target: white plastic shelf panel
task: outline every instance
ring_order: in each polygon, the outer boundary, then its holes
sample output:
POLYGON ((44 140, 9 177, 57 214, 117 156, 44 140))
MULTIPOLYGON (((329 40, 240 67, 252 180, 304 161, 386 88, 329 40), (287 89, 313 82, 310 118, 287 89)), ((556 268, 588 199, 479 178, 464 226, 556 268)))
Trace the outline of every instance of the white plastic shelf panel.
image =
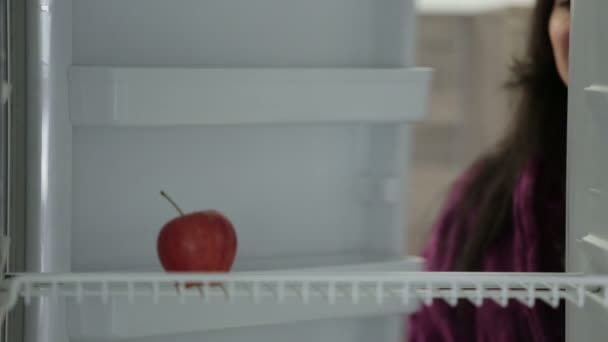
POLYGON ((423 68, 345 69, 264 69, 250 68, 224 69, 178 68, 94 67, 76 66, 70 69, 70 112, 72 123, 76 126, 161 126, 200 124, 306 123, 317 122, 405 122, 418 120, 424 117, 428 106, 427 102, 432 70, 423 68))
MULTIPOLYGON (((197 322, 197 330, 228 327, 220 324, 213 327, 206 324, 214 324, 213 314, 225 310, 236 323, 243 318, 238 315, 232 318, 231 314, 250 306, 241 313, 253 319, 252 324, 268 324, 261 317, 272 315, 284 317, 284 321, 302 319, 297 317, 297 312, 306 312, 310 306, 318 305, 310 313, 324 317, 323 310, 348 316, 405 312, 411 312, 419 304, 427 305, 437 298, 454 305, 462 298, 480 306, 487 299, 504 306, 512 299, 532 307, 540 300, 554 307, 564 300, 583 308, 589 299, 608 309, 608 276, 587 276, 575 274, 472 273, 390 272, 334 272, 285 272, 273 274, 269 272, 247 272, 227 274, 104 273, 74 274, 23 274, 15 276, 4 283, 4 294, 0 308, 4 311, 10 309, 21 295, 27 304, 33 297, 46 296, 56 299, 67 297, 77 305, 89 305, 93 302, 112 308, 113 320, 100 328, 112 332, 104 337, 121 338, 185 331, 197 322), (208 315, 193 315, 195 307, 212 309, 208 315), (182 286, 187 283, 198 283, 202 286, 187 289, 182 286), (162 318, 154 313, 164 313, 165 325, 157 326, 162 318), (206 285, 222 283, 224 288, 206 285), (166 317, 180 318, 167 321, 166 317)), ((231 321, 218 316, 217 321, 231 321)))
POLYGON ((423 13, 454 15, 468 15, 511 7, 533 7, 535 3, 534 0, 461 0, 457 1, 443 0, 416 0, 416 6, 419 11, 423 13))

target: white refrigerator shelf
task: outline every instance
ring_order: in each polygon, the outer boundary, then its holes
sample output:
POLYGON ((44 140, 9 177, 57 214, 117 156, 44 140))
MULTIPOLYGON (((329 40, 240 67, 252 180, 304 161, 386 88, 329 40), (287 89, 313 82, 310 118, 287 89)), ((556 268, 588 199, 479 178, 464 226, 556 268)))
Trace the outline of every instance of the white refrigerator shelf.
POLYGON ((589 300, 608 309, 608 276, 588 276, 580 274, 494 273, 467 273, 340 271, 325 272, 315 271, 293 272, 236 272, 228 274, 130 273, 17 274, 10 276, 3 282, 0 309, 4 312, 16 304, 21 296, 27 305, 34 297, 47 297, 52 301, 63 297, 68 299, 68 311, 73 309, 69 322, 71 334, 76 337, 128 338, 244 326, 259 325, 312 319, 412 312, 419 305, 429 305, 436 299, 444 300, 454 306, 461 298, 479 306, 487 299, 504 306, 511 300, 516 300, 530 307, 541 301, 555 307, 564 300, 583 308, 589 300), (94 328, 84 329, 85 322, 95 319, 94 328), (187 283, 197 283, 203 285, 186 288, 187 283))
POLYGON ((241 124, 271 123, 392 122, 416 121, 423 118, 426 111, 432 71, 425 68, 273 68, 190 68, 74 66, 69 71, 70 103, 70 114, 73 125, 80 126, 149 126, 241 124))

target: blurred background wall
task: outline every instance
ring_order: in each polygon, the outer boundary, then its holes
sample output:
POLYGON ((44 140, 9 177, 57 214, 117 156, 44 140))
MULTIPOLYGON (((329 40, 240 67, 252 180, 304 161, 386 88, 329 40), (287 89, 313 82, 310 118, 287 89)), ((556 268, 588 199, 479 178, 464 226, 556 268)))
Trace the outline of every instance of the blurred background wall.
POLYGON ((524 48, 529 18, 534 0, 419 0, 417 65, 435 68, 434 83, 429 119, 415 126, 414 135, 413 167, 409 176, 412 191, 408 192, 408 235, 408 254, 418 254, 429 236, 430 231, 452 182, 475 158, 494 144, 503 133, 513 112, 512 97, 502 86, 509 76, 509 66, 515 57, 521 56, 524 48))

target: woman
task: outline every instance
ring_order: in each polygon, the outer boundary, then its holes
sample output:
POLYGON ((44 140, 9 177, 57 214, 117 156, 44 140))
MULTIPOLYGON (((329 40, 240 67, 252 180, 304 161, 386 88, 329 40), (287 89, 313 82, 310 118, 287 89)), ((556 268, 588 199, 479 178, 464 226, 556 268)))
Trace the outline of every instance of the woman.
MULTIPOLYGON (((538 0, 534 12, 526 59, 513 67, 514 78, 508 86, 519 91, 519 102, 512 127, 498 146, 476 162, 454 185, 423 255, 427 260, 426 268, 430 271, 559 272, 564 272, 566 131, 570 0, 538 0)), ((430 307, 426 307, 410 317, 409 342, 464 342, 565 341, 565 316, 563 306, 554 309, 538 301, 533 309, 512 300, 505 309, 487 300, 480 309, 463 300, 454 308, 437 299, 430 307)))

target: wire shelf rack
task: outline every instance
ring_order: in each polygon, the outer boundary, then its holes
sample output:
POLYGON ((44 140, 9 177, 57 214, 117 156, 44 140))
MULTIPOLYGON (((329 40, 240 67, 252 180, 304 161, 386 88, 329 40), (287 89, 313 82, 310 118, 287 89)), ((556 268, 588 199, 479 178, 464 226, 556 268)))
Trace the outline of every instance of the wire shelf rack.
POLYGON ((266 272, 244 272, 225 274, 172 273, 83 273, 61 274, 11 274, 2 283, 0 291, 0 312, 8 312, 21 297, 27 305, 34 297, 48 297, 52 300, 71 297, 78 305, 86 298, 97 298, 105 304, 112 297, 121 297, 130 304, 142 300, 157 303, 162 299, 171 297, 183 303, 194 297, 202 298, 201 303, 212 301, 222 301, 228 304, 239 301, 283 303, 287 301, 306 304, 313 300, 334 304, 347 302, 353 304, 373 301, 379 305, 389 302, 401 301, 406 306, 415 301, 427 306, 438 298, 454 306, 463 298, 480 307, 487 299, 505 307, 512 299, 531 307, 540 301, 555 307, 563 301, 567 301, 579 307, 584 307, 588 299, 608 309, 608 276, 590 276, 578 274, 484 273, 391 272, 353 272, 273 274, 266 272))

